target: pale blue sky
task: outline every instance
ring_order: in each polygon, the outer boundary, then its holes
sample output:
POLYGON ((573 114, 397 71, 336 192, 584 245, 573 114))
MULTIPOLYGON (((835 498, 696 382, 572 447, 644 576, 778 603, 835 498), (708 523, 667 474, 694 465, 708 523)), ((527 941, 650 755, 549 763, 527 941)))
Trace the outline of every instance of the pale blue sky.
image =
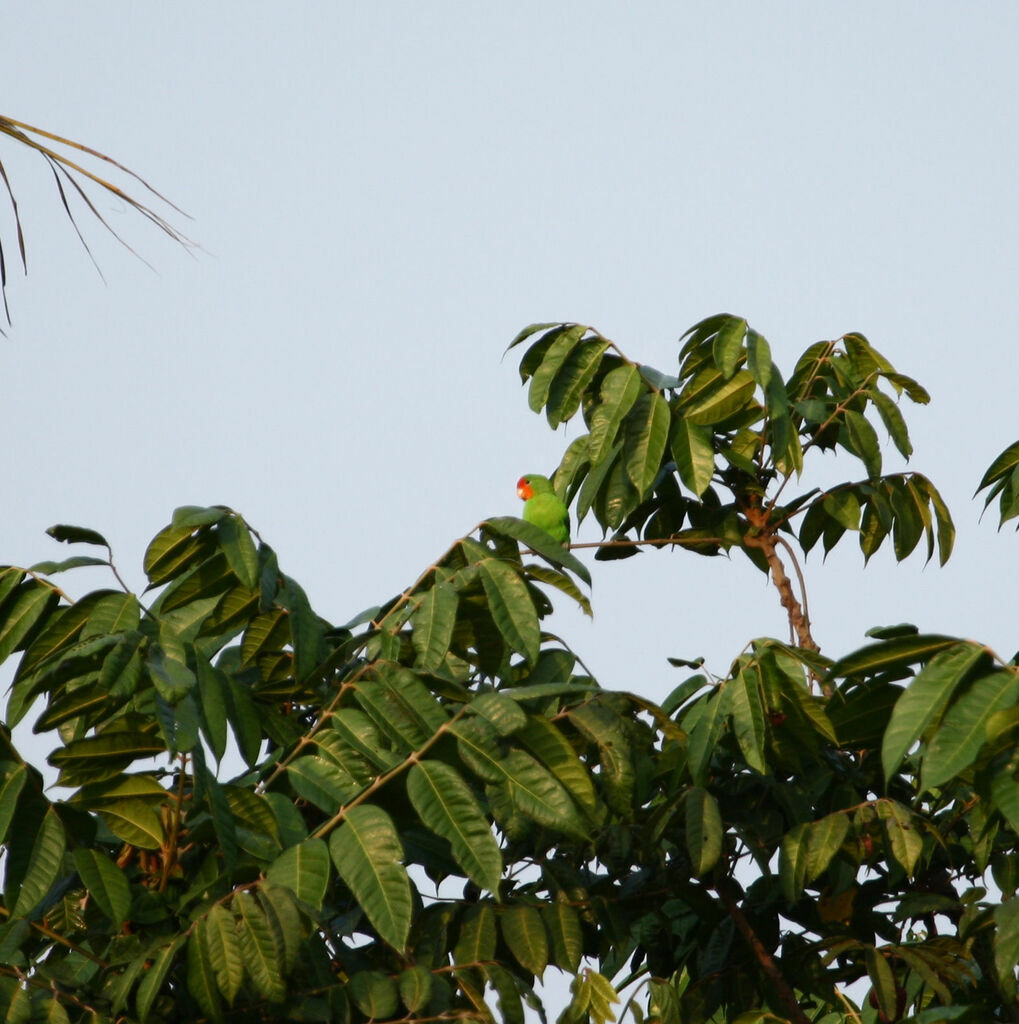
MULTIPOLYGON (((519 512, 513 485, 523 471, 552 469, 576 427, 554 436, 528 408, 505 344, 525 322, 568 318, 596 325, 633 357, 671 371, 681 331, 711 312, 739 312, 767 337, 785 373, 808 343, 859 329, 899 367, 930 388, 933 405, 906 412, 917 450, 912 465, 941 486, 960 528, 956 556, 945 571, 880 553, 865 573, 856 547, 806 565, 816 637, 830 656, 858 647, 868 625, 902 621, 984 639, 1009 657, 1019 641, 1014 614, 1019 541, 969 500, 985 465, 1019 434, 1014 408, 1019 7, 1013 4, 429 4, 140 3, 24 5, 4 18, 3 113, 85 141, 136 169, 195 218, 183 226, 204 248, 192 260, 105 198, 100 207, 159 270, 153 275, 80 217, 109 283, 100 282, 66 222, 44 165, 2 147, 26 226, 31 274, 8 285, 15 325, 1 345, 6 495, 0 561, 25 564, 67 554, 42 532, 56 521, 92 526, 111 538, 126 578, 140 586, 142 549, 178 504, 228 503, 250 517, 325 617, 338 622, 404 588, 447 544, 487 515, 519 512)), ((720 673, 753 635, 787 635, 783 612, 763 577, 745 562, 654 552, 622 563, 595 564, 594 625, 569 617, 558 623, 605 684, 662 698, 681 677, 664 657, 705 655, 720 673)), ((843 455, 819 479, 859 478, 860 468, 843 455)), ((0 224, 10 247, 10 216, 0 209, 0 224)))

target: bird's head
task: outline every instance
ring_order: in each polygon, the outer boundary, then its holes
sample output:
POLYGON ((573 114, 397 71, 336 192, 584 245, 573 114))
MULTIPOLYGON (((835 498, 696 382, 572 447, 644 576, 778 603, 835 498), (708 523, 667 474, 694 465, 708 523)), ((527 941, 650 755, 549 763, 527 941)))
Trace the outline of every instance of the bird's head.
POLYGON ((554 493, 552 485, 548 478, 540 474, 530 473, 521 477, 517 484, 517 495, 524 501, 530 500, 536 494, 554 493))

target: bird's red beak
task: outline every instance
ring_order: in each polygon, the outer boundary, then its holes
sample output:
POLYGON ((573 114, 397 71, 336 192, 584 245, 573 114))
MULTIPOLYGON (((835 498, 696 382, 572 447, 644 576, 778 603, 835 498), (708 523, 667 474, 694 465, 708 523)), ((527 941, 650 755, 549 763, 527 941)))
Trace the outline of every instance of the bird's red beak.
POLYGON ((518 481, 517 488, 517 494, 520 499, 527 501, 533 496, 533 490, 525 476, 518 481))

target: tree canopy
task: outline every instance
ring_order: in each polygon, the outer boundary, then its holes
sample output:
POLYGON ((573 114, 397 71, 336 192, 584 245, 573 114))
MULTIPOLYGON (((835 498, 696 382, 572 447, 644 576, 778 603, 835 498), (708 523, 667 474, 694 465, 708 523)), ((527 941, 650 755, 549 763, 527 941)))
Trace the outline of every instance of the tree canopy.
MULTIPOLYGON (((566 640, 548 630, 553 598, 589 610, 590 567, 535 525, 507 516, 486 519, 448 546, 404 591, 338 625, 325 620, 273 548, 238 512, 223 506, 178 508, 144 554, 145 593, 124 585, 106 538, 91 528, 56 525, 52 538, 96 553, 0 571, 0 658, 16 661, 0 741, 0 836, 5 846, 0 914, 0 1000, 10 1021, 502 1021, 546 1014, 534 982, 558 970, 572 979, 562 1024, 602 1024, 629 1014, 637 1024, 1018 1020, 1019 677, 1015 665, 979 643, 904 625, 875 628, 866 647, 834 657, 817 649, 804 599, 801 555, 855 538, 866 560, 883 547, 944 562, 953 551, 954 523, 935 485, 919 472, 883 472, 881 434, 906 458, 913 454, 902 405, 929 397, 857 332, 811 345, 785 377, 763 336, 735 315, 704 319, 682 337, 674 374, 639 363, 590 326, 534 324, 514 338, 530 406, 554 427, 576 418, 584 427, 563 453, 553 484, 579 521, 592 516, 606 536, 595 559, 628 557, 640 548, 706 556, 738 553, 771 579, 790 623, 789 640, 733 638, 734 661, 721 675, 672 658, 685 677, 661 704, 594 679, 566 640), (822 490, 809 486, 814 464, 840 449, 859 463, 860 477, 822 490), (28 726, 51 741, 55 788, 18 752, 18 730, 28 726), (111 585, 73 598, 58 581, 81 566, 107 566, 111 585)), ((993 462, 980 484, 1004 522, 1019 515, 1019 443, 993 462)))

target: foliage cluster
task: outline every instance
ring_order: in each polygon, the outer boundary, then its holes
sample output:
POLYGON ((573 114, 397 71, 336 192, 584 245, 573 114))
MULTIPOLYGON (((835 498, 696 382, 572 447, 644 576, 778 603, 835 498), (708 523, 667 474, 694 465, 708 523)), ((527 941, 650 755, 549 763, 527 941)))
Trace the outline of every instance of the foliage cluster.
MULTIPOLYGON (((420 1021, 466 1019, 522 1024, 527 1009, 545 1015, 534 983, 556 968, 573 978, 561 1024, 605 1024, 621 1012, 658 1024, 1019 1019, 1015 965, 1019 958, 1019 681, 1015 667, 978 643, 901 626, 874 630, 869 645, 836 660, 821 654, 810 633, 796 554, 856 537, 867 560, 887 542, 894 556, 950 557, 955 527, 936 487, 919 472, 884 473, 879 429, 906 458, 913 451, 898 399, 927 402, 927 394, 856 333, 811 346, 784 378, 764 338, 738 317, 720 314, 686 332, 675 376, 632 361, 611 341, 582 324, 536 324, 517 336, 530 405, 554 427, 579 415, 587 430, 569 444, 553 479, 561 496, 609 535, 596 557, 624 557, 645 546, 713 555, 738 550, 772 579, 790 620, 790 640, 753 639, 720 677, 697 664, 662 704, 600 686, 567 643, 546 629, 554 595, 588 608, 589 569, 535 526, 511 517, 489 518, 454 543, 402 593, 339 626, 326 622, 249 523, 227 507, 180 508, 145 553, 146 594, 121 586, 71 598, 54 578, 80 566, 106 565, 120 582, 106 539, 84 527, 54 526, 53 537, 107 552, 0 572, 0 660, 18 655, 0 743, 0 835, 5 851, 0 931, 0 1001, 10 1021, 420 1021), (822 490, 803 488, 809 464, 838 448, 860 462, 862 478, 822 490), (56 790, 19 754, 12 729, 27 725, 52 737, 56 790)), ((1019 512, 1019 444, 996 459, 982 483, 1007 520, 1019 512)))

